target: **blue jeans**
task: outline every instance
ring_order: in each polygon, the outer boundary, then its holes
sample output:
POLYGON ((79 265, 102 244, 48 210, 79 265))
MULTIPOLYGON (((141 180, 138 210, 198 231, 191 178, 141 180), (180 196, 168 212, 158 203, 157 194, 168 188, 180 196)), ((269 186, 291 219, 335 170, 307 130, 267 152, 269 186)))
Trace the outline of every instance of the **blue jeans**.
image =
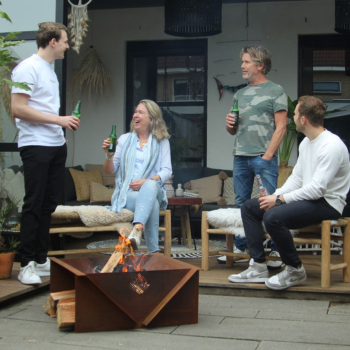
POLYGON ((125 208, 134 212, 134 219, 133 223, 140 223, 145 227, 144 234, 147 247, 149 252, 154 252, 159 250, 159 217, 160 205, 162 197, 162 189, 156 181, 149 180, 144 183, 139 191, 134 191, 130 189, 127 194, 127 200, 125 208))
MULTIPOLYGON (((253 183, 255 175, 259 174, 262 180, 263 185, 266 187, 268 194, 273 194, 277 188, 278 172, 278 160, 275 155, 270 161, 264 160, 260 155, 255 157, 245 156, 234 156, 233 176, 233 180, 235 196, 235 204, 239 209, 245 202, 251 198, 253 183)), ((242 251, 246 250, 247 242, 245 237, 235 237, 235 246, 242 251)), ((271 239, 271 251, 277 251, 277 247, 271 239)))
POLYGON ((267 231, 274 240, 279 250, 282 262, 295 268, 299 266, 301 262, 295 247, 292 236, 289 229, 298 229, 319 223, 323 220, 336 220, 342 215, 330 206, 324 198, 311 201, 303 200, 289 203, 274 207, 265 212, 260 206, 259 201, 255 198, 248 201, 243 205, 241 210, 243 223, 248 245, 250 256, 258 263, 266 262, 263 244, 263 238, 262 219, 267 231))

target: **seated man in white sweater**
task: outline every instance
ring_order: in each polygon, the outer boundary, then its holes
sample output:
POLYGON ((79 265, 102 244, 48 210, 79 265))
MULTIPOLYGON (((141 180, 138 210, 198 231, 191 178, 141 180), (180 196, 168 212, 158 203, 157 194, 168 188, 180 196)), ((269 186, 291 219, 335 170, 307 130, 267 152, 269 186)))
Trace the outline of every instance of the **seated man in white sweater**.
POLYGON ((289 229, 298 229, 319 223, 323 220, 336 220, 341 216, 350 184, 350 167, 348 150, 340 138, 323 128, 323 122, 327 106, 319 99, 312 96, 304 96, 298 99, 294 119, 297 131, 302 132, 306 136, 299 146, 299 157, 291 175, 283 186, 276 190, 274 194, 256 199, 251 199, 244 204, 241 209, 243 224, 251 258, 248 269, 240 273, 229 276, 230 282, 265 282, 266 286, 272 289, 281 290, 301 283, 306 280, 306 273, 297 252, 289 229), (263 244, 263 236, 262 219, 265 225, 266 230, 274 241, 280 253, 281 259, 286 266, 282 272, 270 278, 266 263, 263 244))

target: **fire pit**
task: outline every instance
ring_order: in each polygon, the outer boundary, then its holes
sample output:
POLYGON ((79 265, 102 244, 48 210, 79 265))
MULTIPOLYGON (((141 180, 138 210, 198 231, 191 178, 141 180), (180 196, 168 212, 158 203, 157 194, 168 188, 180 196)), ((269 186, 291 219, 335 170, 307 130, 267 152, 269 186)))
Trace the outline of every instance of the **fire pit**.
POLYGON ((114 271, 124 270, 125 272, 98 273, 101 266, 105 266, 109 259, 108 256, 89 258, 77 258, 63 259, 51 258, 51 282, 50 289, 51 293, 75 289, 75 333, 86 332, 119 330, 149 327, 171 326, 198 323, 198 312, 199 268, 159 254, 137 255, 124 256, 123 267, 114 269, 114 271), (133 268, 137 266, 138 271, 133 268))

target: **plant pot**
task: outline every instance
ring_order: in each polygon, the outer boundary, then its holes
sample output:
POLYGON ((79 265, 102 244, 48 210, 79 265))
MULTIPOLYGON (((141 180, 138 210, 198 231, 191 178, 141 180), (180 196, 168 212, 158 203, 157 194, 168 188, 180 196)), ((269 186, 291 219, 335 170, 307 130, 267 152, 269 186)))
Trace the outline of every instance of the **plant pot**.
POLYGON ((293 167, 289 166, 279 166, 279 173, 277 187, 278 188, 282 187, 288 178, 292 173, 293 169, 293 167))
POLYGON ((0 253, 0 280, 2 279, 6 279, 10 278, 12 272, 13 264, 15 256, 15 252, 12 252, 8 253, 0 253))

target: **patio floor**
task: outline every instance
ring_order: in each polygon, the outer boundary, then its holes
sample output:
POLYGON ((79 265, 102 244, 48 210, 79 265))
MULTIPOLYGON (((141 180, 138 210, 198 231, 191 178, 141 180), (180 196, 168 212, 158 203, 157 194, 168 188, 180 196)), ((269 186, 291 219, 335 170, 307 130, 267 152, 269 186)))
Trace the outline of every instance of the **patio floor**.
MULTIPOLYGON (((326 300, 346 302, 350 302, 350 283, 342 283, 342 271, 335 271, 331 273, 331 286, 328 290, 320 287, 320 266, 310 265, 306 262, 313 260, 320 260, 320 252, 316 255, 303 253, 301 257, 307 272, 308 278, 304 283, 298 286, 292 287, 284 291, 274 291, 267 288, 265 284, 247 283, 232 283, 228 281, 228 275, 235 273, 239 273, 248 267, 248 263, 237 263, 231 268, 226 268, 225 264, 218 264, 215 257, 210 258, 210 267, 209 271, 200 271, 199 285, 201 294, 261 297, 270 297, 307 300, 326 300)), ((22 295, 35 292, 48 287, 50 283, 50 277, 42 278, 43 284, 37 287, 22 285, 17 279, 18 272, 20 267, 19 263, 15 263, 11 278, 7 280, 0 280, 0 303, 10 300, 22 295)), ((78 249, 85 248, 88 243, 98 240, 116 238, 110 233, 99 233, 98 236, 94 236, 83 239, 76 239, 70 238, 66 240, 66 249, 78 249)), ((180 259, 183 261, 201 267, 201 258, 192 258, 190 259, 180 259)), ((332 255, 332 263, 340 262, 342 258, 337 252, 332 255)), ((94 254, 69 255, 69 258, 76 257, 90 257, 94 254)))

